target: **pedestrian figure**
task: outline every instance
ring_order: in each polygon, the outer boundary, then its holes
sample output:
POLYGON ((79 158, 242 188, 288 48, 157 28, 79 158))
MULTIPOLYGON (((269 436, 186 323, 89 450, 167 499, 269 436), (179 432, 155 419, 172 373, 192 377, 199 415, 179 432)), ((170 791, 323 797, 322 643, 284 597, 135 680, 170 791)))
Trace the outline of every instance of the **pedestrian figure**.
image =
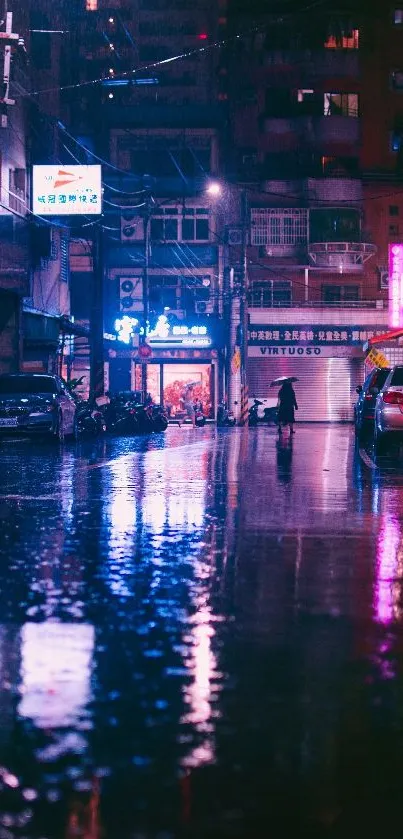
POLYGON ((298 407, 294 390, 290 381, 286 380, 283 384, 278 395, 278 415, 279 433, 282 434, 282 428, 288 426, 290 427, 290 433, 294 435, 294 429, 295 417, 294 410, 298 410, 298 407))
POLYGON ((193 428, 196 428, 195 411, 193 399, 193 385, 188 385, 185 389, 181 401, 183 402, 184 410, 187 415, 191 420, 193 428))

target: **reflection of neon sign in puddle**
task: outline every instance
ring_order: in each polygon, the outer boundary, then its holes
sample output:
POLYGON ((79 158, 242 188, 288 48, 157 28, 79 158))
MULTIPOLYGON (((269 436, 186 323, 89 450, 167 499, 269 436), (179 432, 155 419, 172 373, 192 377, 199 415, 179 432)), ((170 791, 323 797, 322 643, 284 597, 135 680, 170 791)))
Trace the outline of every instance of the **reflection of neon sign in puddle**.
MULTIPOLYGON (((388 514, 384 519, 378 538, 377 569, 375 596, 375 612, 377 621, 384 624, 388 624, 395 618, 396 592, 396 578, 401 576, 398 559, 399 547, 402 537, 399 522, 388 514)), ((398 581, 397 586, 400 595, 400 586, 398 581)))
POLYGON ((49 729, 65 727, 76 724, 78 717, 82 715, 91 698, 90 682, 94 644, 94 626, 86 624, 68 624, 49 621, 42 623, 26 623, 21 629, 21 698, 18 710, 20 716, 32 720, 38 728, 49 729))

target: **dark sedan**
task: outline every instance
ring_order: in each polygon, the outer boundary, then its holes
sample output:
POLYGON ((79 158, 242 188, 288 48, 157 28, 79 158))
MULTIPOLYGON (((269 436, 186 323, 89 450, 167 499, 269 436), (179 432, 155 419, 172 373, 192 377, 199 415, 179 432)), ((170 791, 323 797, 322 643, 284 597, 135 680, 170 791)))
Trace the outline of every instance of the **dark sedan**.
POLYGON ((17 434, 30 435, 44 435, 61 442, 67 434, 77 438, 76 405, 61 379, 53 375, 26 373, 0 375, 0 437, 17 434))
POLYGON ((359 397, 354 408, 356 436, 360 437, 367 433, 373 433, 376 400, 378 394, 382 388, 390 372, 390 368, 375 368, 366 378, 363 385, 356 388, 359 397))

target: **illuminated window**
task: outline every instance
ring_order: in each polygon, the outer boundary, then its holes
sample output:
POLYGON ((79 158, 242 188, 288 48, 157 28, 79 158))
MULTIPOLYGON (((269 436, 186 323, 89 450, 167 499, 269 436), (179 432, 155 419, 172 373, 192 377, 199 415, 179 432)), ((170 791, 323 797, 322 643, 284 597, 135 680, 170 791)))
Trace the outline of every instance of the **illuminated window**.
POLYGON ((359 98, 357 93, 324 93, 324 114, 327 116, 340 116, 359 117, 359 98))
POLYGON ((324 45, 328 49, 359 49, 359 30, 355 29, 343 31, 341 28, 337 33, 336 31, 329 33, 324 45))
POLYGON ((394 12, 394 24, 397 25, 402 25, 403 23, 403 9, 395 9, 394 12))
POLYGON ((98 9, 98 0, 86 0, 86 11, 97 11, 98 9))
POLYGON ((403 91, 403 70, 396 70, 391 72, 390 76, 390 80, 391 88, 395 90, 403 91))

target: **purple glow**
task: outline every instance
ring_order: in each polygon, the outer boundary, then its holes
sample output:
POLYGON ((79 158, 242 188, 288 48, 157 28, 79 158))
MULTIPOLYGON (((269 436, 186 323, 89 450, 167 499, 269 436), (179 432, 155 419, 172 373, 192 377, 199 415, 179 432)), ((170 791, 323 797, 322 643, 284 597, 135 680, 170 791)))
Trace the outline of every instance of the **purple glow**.
POLYGON ((389 326, 392 328, 398 328, 403 326, 403 244, 389 244, 389 326))
POLYGON ((375 609, 377 621, 383 624, 388 624, 392 622, 394 616, 393 591, 393 584, 396 577, 397 569, 398 552, 401 535, 399 525, 396 519, 389 516, 385 519, 379 532, 378 545, 376 589, 375 592, 375 609))

